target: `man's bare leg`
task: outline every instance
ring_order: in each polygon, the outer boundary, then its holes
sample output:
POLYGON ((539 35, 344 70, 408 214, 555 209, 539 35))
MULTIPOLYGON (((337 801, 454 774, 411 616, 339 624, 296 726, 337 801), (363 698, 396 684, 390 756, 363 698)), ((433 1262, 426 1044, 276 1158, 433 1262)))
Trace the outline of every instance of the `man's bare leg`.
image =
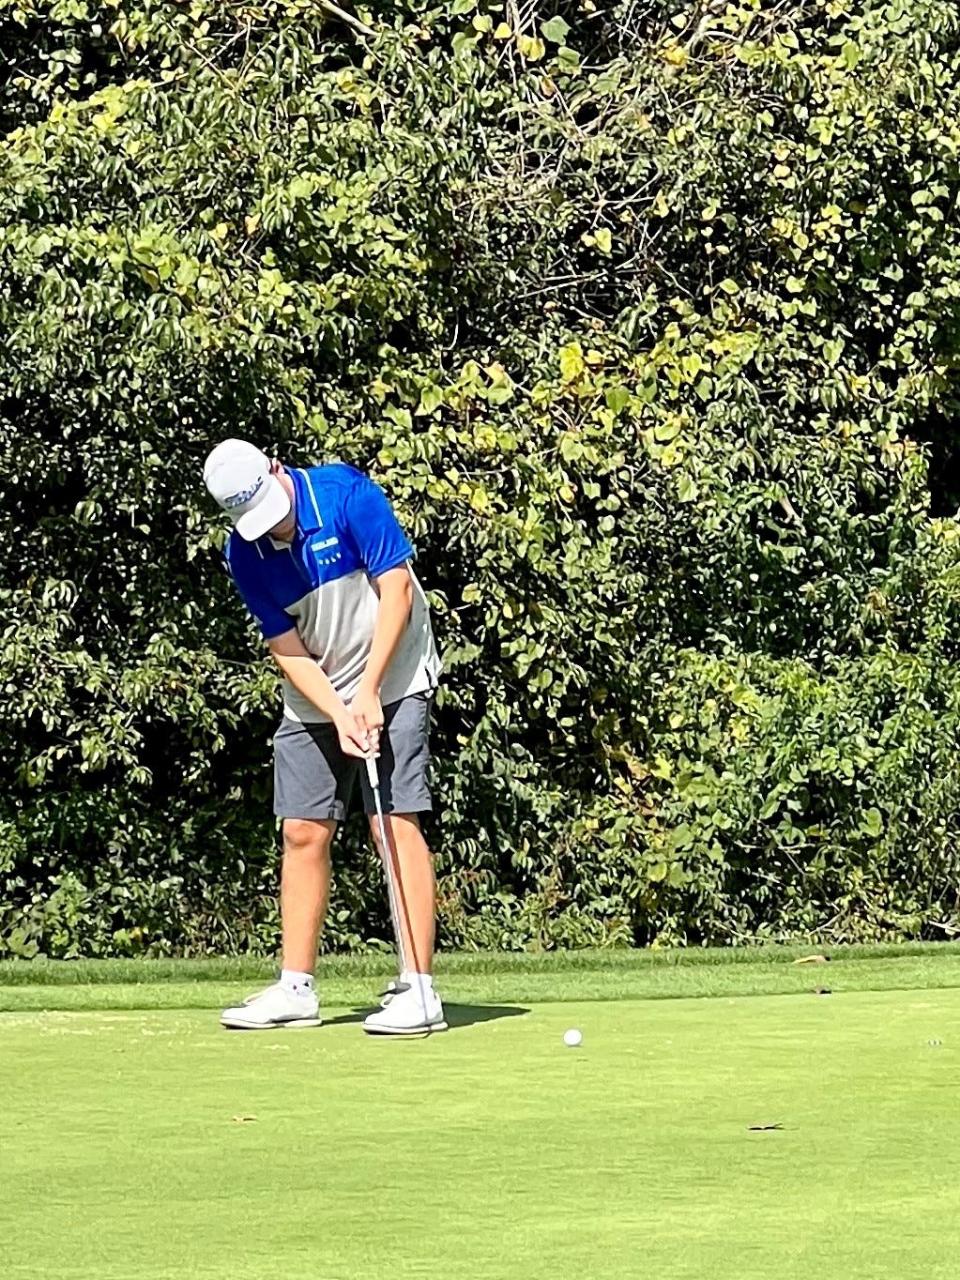
POLYGON ((283 970, 312 974, 315 968, 319 935, 323 925, 329 902, 331 875, 331 848, 337 825, 335 821, 285 819, 283 823, 283 856, 280 897, 283 941, 283 970))

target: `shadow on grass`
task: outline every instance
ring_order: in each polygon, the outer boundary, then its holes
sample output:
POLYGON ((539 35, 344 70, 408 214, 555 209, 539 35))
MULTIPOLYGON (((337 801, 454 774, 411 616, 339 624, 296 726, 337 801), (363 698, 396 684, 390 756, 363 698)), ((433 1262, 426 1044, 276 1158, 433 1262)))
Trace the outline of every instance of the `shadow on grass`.
POLYGON ((461 1004, 444 1003, 444 1010, 449 1027, 456 1028, 506 1018, 528 1015, 529 1009, 523 1007, 509 1006, 461 1004))

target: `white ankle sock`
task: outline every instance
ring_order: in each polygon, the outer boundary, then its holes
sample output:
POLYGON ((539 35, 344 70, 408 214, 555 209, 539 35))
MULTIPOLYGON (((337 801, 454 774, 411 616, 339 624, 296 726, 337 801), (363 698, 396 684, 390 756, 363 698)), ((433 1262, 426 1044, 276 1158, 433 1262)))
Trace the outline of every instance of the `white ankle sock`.
POLYGON ((421 990, 430 991, 432 988, 432 974, 419 974, 414 971, 404 971, 401 975, 401 982, 409 985, 415 990, 421 990))
POLYGON ((281 986, 286 990, 299 994, 303 994, 314 991, 314 979, 312 974, 305 972, 282 969, 280 979, 281 986))

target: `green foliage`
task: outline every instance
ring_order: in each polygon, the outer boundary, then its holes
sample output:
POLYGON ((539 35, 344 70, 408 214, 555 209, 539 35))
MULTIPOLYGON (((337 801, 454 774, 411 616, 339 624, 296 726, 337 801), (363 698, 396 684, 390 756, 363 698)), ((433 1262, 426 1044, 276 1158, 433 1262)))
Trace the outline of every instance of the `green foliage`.
MULTIPOLYGON (((929 462, 953 448, 960 255, 957 13, 941 0, 800 4, 526 6, 522 26, 512 6, 398 0, 347 23, 312 3, 162 6, 0 1, 0 462, 10 487, 0 542, 0 757, 10 784, 0 802, 0 949, 29 956, 272 948, 277 935, 269 754, 276 685, 219 565, 222 535, 198 482, 202 456, 222 436, 249 435, 295 463, 340 456, 375 472, 418 543, 448 670, 437 732, 441 922, 447 944, 510 947, 782 937, 816 931, 850 938, 929 933, 956 920, 957 524, 929 518, 929 462)), ((381 892, 358 826, 347 832, 327 944, 342 949, 387 936, 381 892)))
POLYGON ((946 927, 956 911, 956 870, 951 851, 958 837, 960 794, 955 763, 960 686, 955 669, 931 666, 916 656, 882 651, 868 659, 826 662, 818 672, 805 662, 754 656, 728 661, 687 652, 657 689, 650 719, 652 756, 643 761, 626 758, 632 776, 647 783, 648 812, 630 815, 629 838, 646 873, 632 885, 639 920, 657 914, 660 939, 698 937, 707 919, 712 939, 738 941, 829 931, 832 937, 854 939, 914 935, 933 923, 946 927))

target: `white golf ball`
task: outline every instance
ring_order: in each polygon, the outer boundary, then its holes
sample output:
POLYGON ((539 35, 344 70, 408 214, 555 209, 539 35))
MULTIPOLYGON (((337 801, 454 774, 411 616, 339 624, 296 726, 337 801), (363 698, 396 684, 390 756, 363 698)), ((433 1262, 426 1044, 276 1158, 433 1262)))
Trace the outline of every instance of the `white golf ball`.
POLYGON ((569 1047, 578 1047, 582 1042, 583 1037, 581 1031, 577 1029, 569 1029, 564 1033, 563 1038, 564 1044, 569 1047))

